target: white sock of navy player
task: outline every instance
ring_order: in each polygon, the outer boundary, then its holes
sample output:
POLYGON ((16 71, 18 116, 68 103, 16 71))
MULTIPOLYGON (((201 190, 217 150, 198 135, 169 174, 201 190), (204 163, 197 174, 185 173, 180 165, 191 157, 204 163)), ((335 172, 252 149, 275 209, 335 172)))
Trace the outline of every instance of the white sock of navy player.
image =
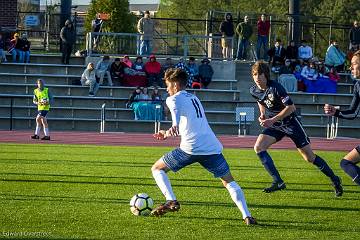
POLYGON ((39 135, 40 133, 41 128, 41 124, 37 124, 36 127, 35 131, 35 135, 39 135))
POLYGON ((251 214, 249 210, 248 209, 246 201, 242 190, 240 186, 234 180, 226 185, 227 190, 228 190, 232 199, 235 203, 241 212, 244 220, 247 217, 251 217, 251 214))
POLYGON ((48 128, 44 128, 44 132, 45 136, 49 136, 49 129, 48 128))
POLYGON ((158 186, 165 197, 167 201, 172 200, 176 200, 175 194, 174 194, 172 189, 171 184, 167 175, 165 171, 161 170, 153 170, 152 173, 155 180, 158 186))

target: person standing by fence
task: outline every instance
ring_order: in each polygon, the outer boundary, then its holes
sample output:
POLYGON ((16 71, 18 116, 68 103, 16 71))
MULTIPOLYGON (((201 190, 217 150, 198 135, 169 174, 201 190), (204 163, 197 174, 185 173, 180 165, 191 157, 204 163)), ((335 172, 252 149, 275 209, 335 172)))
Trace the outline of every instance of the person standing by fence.
POLYGON ((250 37, 252 36, 253 32, 252 26, 250 25, 248 16, 245 16, 244 18, 244 22, 239 23, 236 29, 236 33, 237 33, 239 37, 238 40, 238 46, 236 59, 239 60, 246 60, 247 56, 247 47, 249 43, 250 37))
POLYGON ((62 44, 62 49, 61 47, 62 55, 62 63, 65 64, 69 64, 70 57, 73 49, 73 45, 75 44, 76 40, 76 32, 72 22, 70 20, 66 20, 65 25, 61 30, 60 35, 61 40, 62 44))
POLYGON ((229 60, 232 58, 233 42, 234 30, 234 26, 232 17, 231 13, 226 13, 225 16, 225 20, 221 23, 219 31, 221 32, 222 36, 221 42, 222 48, 222 52, 224 60, 229 60))
POLYGON ((150 55, 152 51, 152 45, 154 28, 154 24, 153 19, 150 18, 150 13, 149 11, 145 11, 144 17, 141 18, 138 22, 137 28, 139 33, 141 34, 140 41, 141 39, 140 50, 140 55, 150 55))
POLYGON ((270 26, 270 21, 266 19, 266 15, 264 14, 262 14, 260 20, 258 20, 257 24, 258 30, 257 49, 256 48, 257 54, 257 58, 266 60, 268 59, 267 55, 268 49, 268 45, 270 26), (263 56, 262 58, 260 54, 261 52, 261 48, 263 45, 263 56))

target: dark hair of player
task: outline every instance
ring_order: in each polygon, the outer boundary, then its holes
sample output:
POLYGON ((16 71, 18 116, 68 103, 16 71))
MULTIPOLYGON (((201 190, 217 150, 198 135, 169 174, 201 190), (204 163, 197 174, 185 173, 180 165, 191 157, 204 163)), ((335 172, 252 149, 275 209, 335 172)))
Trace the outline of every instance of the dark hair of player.
POLYGON ((259 75, 264 74, 268 82, 270 79, 270 71, 269 67, 267 63, 261 60, 261 61, 254 62, 256 63, 252 66, 252 75, 259 75))
POLYGON ((169 82, 175 82, 179 84, 182 88, 185 88, 187 84, 187 78, 188 78, 187 74, 183 69, 175 68, 169 68, 165 73, 164 79, 169 82))

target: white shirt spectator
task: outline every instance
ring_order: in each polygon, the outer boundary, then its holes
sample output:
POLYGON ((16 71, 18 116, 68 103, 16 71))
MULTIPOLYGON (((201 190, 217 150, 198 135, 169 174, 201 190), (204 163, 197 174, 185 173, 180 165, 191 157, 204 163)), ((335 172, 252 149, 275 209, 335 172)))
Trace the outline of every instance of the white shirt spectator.
POLYGON ((299 59, 307 60, 312 58, 313 56, 312 48, 309 46, 300 46, 298 49, 298 55, 299 59))
POLYGON ((317 80, 318 74, 316 70, 316 69, 308 67, 310 66, 305 66, 302 70, 301 72, 301 76, 309 80, 317 80))

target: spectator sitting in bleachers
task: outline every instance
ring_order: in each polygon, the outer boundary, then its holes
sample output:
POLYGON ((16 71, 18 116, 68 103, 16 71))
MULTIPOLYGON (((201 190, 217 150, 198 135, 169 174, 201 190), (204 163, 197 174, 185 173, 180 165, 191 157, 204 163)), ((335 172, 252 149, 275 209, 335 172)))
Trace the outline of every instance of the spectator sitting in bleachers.
POLYGON ((138 86, 133 92, 130 96, 127 102, 126 103, 126 108, 132 108, 132 104, 135 102, 139 101, 141 92, 141 88, 138 86))
POLYGON ((31 42, 27 40, 27 36, 24 32, 24 34, 22 34, 22 40, 21 38, 22 43, 23 59, 25 63, 29 63, 30 61, 30 50, 31 42))
POLYGON ((12 59, 15 64, 16 61, 18 57, 18 62, 23 62, 23 60, 24 54, 22 50, 23 46, 22 41, 19 37, 19 34, 15 32, 14 37, 10 42, 10 46, 8 52, 12 55, 12 59))
POLYGON ((150 55, 149 60, 149 61, 145 63, 145 71, 147 75, 148 81, 148 86, 157 86, 162 87, 164 86, 163 83, 161 76, 161 64, 158 62, 157 61, 155 55, 150 55))
POLYGON ((298 48, 295 44, 295 41, 291 40, 289 43, 289 44, 286 49, 286 59, 289 59, 291 62, 293 67, 295 67, 295 64, 297 60, 298 56, 298 48))
POLYGON ((340 50, 338 44, 336 40, 333 40, 330 46, 328 47, 325 58, 325 65, 329 67, 335 67, 338 72, 343 71, 346 58, 346 54, 340 50))
POLYGON ((314 62, 311 62, 304 66, 301 72, 301 76, 306 80, 313 81, 317 79, 318 75, 318 73, 316 69, 315 70, 315 66, 314 62))
POLYGON ((295 77, 293 73, 294 71, 292 66, 291 65, 291 61, 292 60, 289 59, 285 60, 285 65, 280 68, 279 72, 279 76, 278 81, 287 91, 288 92, 297 92, 298 85, 298 81, 296 77, 295 77))
POLYGON ((285 48, 283 47, 280 39, 278 39, 275 41, 275 45, 268 51, 268 55, 270 58, 270 63, 272 67, 272 71, 274 72, 278 72, 279 68, 284 64, 286 53, 285 48))
POLYGON ((154 87, 154 88, 151 95, 152 103, 155 104, 161 104, 162 102, 162 97, 160 93, 159 94, 159 90, 158 87, 154 87))
POLYGON ((96 76, 95 72, 94 65, 91 61, 90 63, 88 63, 87 67, 84 71, 81 77, 81 84, 84 86, 90 86, 89 91, 89 96, 95 96, 98 90, 99 86, 99 85, 96 80, 96 76))
POLYGON ((125 55, 123 58, 123 62, 128 68, 132 68, 133 64, 128 55, 125 55))
POLYGON ((122 82, 124 77, 124 65, 120 60, 120 58, 115 58, 114 62, 111 64, 110 69, 111 78, 113 83, 113 85, 121 85, 122 82))
POLYGON ((310 60, 313 56, 313 52, 311 47, 307 45, 305 40, 302 40, 301 43, 300 47, 298 49, 298 58, 301 60, 306 62, 310 60))
MULTIPOLYGON (((191 80, 190 81, 194 83, 195 82, 200 84, 200 87, 198 88, 201 88, 201 85, 199 77, 199 70, 194 57, 189 57, 189 61, 188 62, 187 67, 189 70, 189 74, 190 72, 189 78, 191 78, 191 80)), ((193 84, 192 85, 193 87, 193 84)))
POLYGON ((5 39, 4 41, 3 36, 0 32, 0 63, 5 61, 6 59, 6 57, 4 57, 5 53, 4 48, 5 50, 5 39))
POLYGON ((138 56, 132 67, 134 70, 142 72, 145 72, 144 64, 141 56, 138 56))
POLYGON ((212 79, 212 77, 214 73, 214 71, 211 65, 209 64, 210 62, 208 58, 204 58, 201 62, 201 64, 199 67, 199 73, 200 81, 203 87, 206 88, 207 88, 210 83, 212 79))
POLYGON ((174 66, 173 62, 172 64, 172 60, 169 56, 168 58, 166 58, 165 62, 162 66, 162 77, 163 77, 165 72, 166 72, 167 69, 175 67, 174 66))
POLYGON ((150 97, 147 92, 148 90, 145 86, 145 88, 141 87, 137 87, 136 89, 130 97, 130 98, 127 105, 128 106, 134 110, 135 118, 135 120, 153 120, 155 112, 154 111, 154 105, 152 104, 151 97, 150 97))
POLYGON ((192 78, 188 77, 190 76, 190 72, 184 61, 184 59, 185 58, 181 57, 180 56, 179 61, 177 64, 175 64, 174 68, 184 69, 187 74, 188 78, 188 82, 186 87, 189 88, 193 87, 192 86, 192 78))
POLYGON ((340 77, 336 70, 337 69, 333 67, 331 68, 330 69, 328 75, 330 80, 335 81, 333 82, 338 82, 340 79, 340 77))
POLYGON ((104 80, 105 74, 107 77, 108 85, 113 87, 113 83, 111 77, 110 70, 110 60, 109 56, 105 56, 97 63, 96 68, 96 77, 99 78, 99 84, 102 85, 104 80))

